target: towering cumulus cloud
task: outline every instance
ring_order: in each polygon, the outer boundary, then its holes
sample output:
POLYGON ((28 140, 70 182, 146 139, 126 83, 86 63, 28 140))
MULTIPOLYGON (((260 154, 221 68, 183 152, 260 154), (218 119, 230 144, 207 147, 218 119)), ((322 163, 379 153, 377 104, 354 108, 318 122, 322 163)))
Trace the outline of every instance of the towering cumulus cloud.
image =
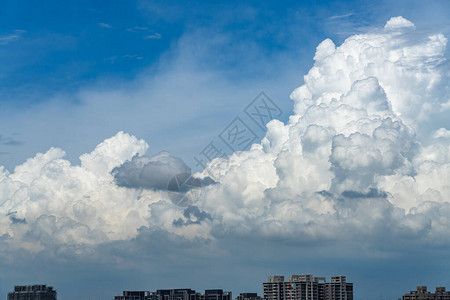
POLYGON ((201 205, 208 211, 222 231, 214 231, 218 234, 254 235, 293 238, 299 241, 322 240, 334 237, 345 240, 369 235, 374 237, 369 242, 377 243, 376 237, 383 236, 387 239, 419 242, 450 239, 446 229, 450 223, 450 185, 449 142, 446 128, 433 128, 432 117, 443 119, 448 115, 448 67, 444 55, 447 39, 441 34, 427 35, 417 32, 413 23, 400 17, 390 19, 383 29, 349 37, 339 48, 328 38, 317 47, 313 67, 304 78, 305 84, 294 90, 291 97, 294 102, 294 113, 287 124, 274 120, 267 125, 268 131, 261 144, 254 145, 250 151, 233 155, 228 163, 216 161, 209 168, 222 168, 220 184, 209 189, 201 205), (435 129, 435 138, 429 139, 435 129))
POLYGON ((448 65, 444 56, 447 39, 441 34, 428 35, 418 31, 410 21, 398 16, 388 21, 384 28, 349 37, 339 48, 328 38, 318 46, 314 58, 314 65, 304 78, 304 84, 293 91, 294 113, 287 124, 275 120, 268 123, 266 137, 248 151, 233 154, 228 161, 218 159, 211 162, 203 173, 193 175, 204 179, 211 168, 219 176, 216 184, 201 187, 197 202, 185 209, 173 204, 163 189, 173 173, 191 171, 182 161, 164 152, 152 158, 144 157, 148 144, 122 132, 100 144, 92 153, 81 155, 81 166, 74 166, 64 159, 64 151, 53 148, 26 161, 11 173, 0 170, 0 241, 5 249, 23 248, 32 252, 58 247, 66 251, 75 251, 118 240, 129 240, 147 231, 158 230, 187 240, 197 238, 216 240, 230 236, 286 239, 302 244, 316 241, 353 240, 364 237, 364 243, 381 248, 378 238, 410 243, 450 243, 450 236, 447 230, 450 224, 450 163, 449 122, 433 126, 433 119, 445 120, 450 111, 448 80, 448 65))

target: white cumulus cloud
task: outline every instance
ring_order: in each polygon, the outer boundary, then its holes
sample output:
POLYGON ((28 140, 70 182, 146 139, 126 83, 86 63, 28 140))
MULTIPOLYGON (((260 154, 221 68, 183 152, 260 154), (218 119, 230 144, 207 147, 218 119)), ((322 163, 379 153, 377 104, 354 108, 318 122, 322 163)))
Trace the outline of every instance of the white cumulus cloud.
MULTIPOLYGON (((349 37, 339 48, 329 38, 319 45, 314 58, 315 64, 304 78, 305 84, 293 91, 294 113, 286 125, 276 120, 268 124, 268 132, 260 145, 254 145, 250 151, 233 155, 228 163, 217 160, 208 167, 221 169, 220 185, 207 188, 207 195, 199 206, 210 212, 221 233, 243 235, 259 233, 264 236, 282 236, 299 240, 333 240, 336 236, 350 240, 366 235, 381 236, 394 240, 411 239, 417 242, 437 241, 437 237, 448 241, 450 237, 445 229, 450 220, 446 214, 450 195, 450 164, 447 144, 424 145, 416 136, 416 132, 422 130, 422 123, 428 122, 431 114, 438 114, 448 98, 445 87, 444 51, 448 39, 439 34, 424 35, 414 31, 414 25, 401 16, 388 21, 384 29, 349 37)), ((444 132, 441 128, 438 132, 441 137, 444 132)))
POLYGON ((184 209, 172 203, 164 189, 167 180, 176 173, 191 172, 183 161, 164 152, 152 158, 143 156, 149 147, 146 142, 128 134, 121 132, 98 145, 93 151, 80 157, 81 165, 70 165, 61 149, 53 148, 28 160, 9 174, 4 168, 0 172, 0 242, 7 245, 6 249, 22 248, 34 252, 56 247, 78 251, 104 243, 130 240, 147 231, 162 232, 185 239, 217 240, 228 236, 287 239, 300 244, 322 241, 360 240, 376 248, 380 247, 379 238, 390 240, 393 248, 405 241, 425 244, 450 243, 447 229, 450 224, 450 162, 446 128, 435 128, 433 143, 424 144, 416 134, 433 115, 446 113, 441 109, 449 99, 445 78, 445 50, 447 39, 439 33, 427 35, 415 31, 414 24, 400 16, 389 20, 384 28, 349 37, 340 47, 328 39, 318 45, 311 70, 304 77, 304 84, 293 91, 294 112, 287 124, 274 120, 267 124, 266 136, 248 151, 235 153, 228 159, 215 159, 202 174, 193 174, 198 178, 206 178, 210 171, 217 175, 218 184, 203 186, 194 204, 184 209))

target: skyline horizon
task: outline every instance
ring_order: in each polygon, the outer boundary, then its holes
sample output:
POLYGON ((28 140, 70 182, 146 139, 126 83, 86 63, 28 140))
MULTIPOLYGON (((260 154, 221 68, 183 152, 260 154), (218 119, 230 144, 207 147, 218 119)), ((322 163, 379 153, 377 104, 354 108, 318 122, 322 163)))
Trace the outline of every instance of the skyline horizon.
MULTIPOLYGON (((215 290, 222 290, 225 292, 230 292, 234 295, 238 295, 248 293, 255 293, 263 299, 263 292, 259 291, 248 290, 242 291, 237 293, 231 289, 225 289, 219 286, 215 287, 197 289, 189 287, 173 287, 169 288, 167 287, 163 288, 141 289, 122 289, 121 292, 132 291, 138 291, 149 292, 161 290, 182 290, 189 289, 193 290, 197 293, 201 293, 202 291, 215 290)), ((427 291, 432 293, 433 289, 437 289, 441 287, 447 288, 446 286, 440 285, 434 285, 430 286, 421 284, 412 287, 416 289, 420 287, 426 287, 432 289, 427 291)), ((51 284, 47 284, 41 283, 39 284, 36 283, 32 284, 17 284, 13 287, 19 286, 23 286, 44 285, 48 287, 52 287, 58 293, 58 288, 51 284)), ((346 275, 339 274, 341 275, 331 275, 327 277, 319 276, 319 278, 325 278, 325 279, 338 276, 342 276, 347 277, 346 275)), ((357 291, 357 285, 355 280, 350 280, 354 288, 354 292, 357 291)), ((381 293, 379 299, 398 299, 401 297, 394 298, 384 297, 381 293)), ((314 277, 317 277, 311 274, 292 274, 289 276, 302 275, 310 275, 314 277)), ((409 294, 413 289, 404 292, 401 296, 409 294)), ((283 275, 269 275, 266 277, 277 276, 285 276, 283 275)), ((354 298, 355 299, 365 299, 364 297, 354 298)), ((265 281, 260 284, 262 284, 269 281, 265 281)), ((238 296, 232 296, 235 298, 238 296)), ((88 298, 91 299, 90 295, 88 298)), ((114 297, 115 295, 111 296, 114 297)))

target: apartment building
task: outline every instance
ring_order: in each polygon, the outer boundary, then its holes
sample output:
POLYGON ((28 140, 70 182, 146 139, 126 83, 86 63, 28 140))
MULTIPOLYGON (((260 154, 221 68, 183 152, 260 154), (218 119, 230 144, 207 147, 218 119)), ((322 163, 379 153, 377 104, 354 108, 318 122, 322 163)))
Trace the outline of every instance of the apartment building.
POLYGON ((57 294, 53 287, 44 285, 25 285, 23 286, 15 286, 13 292, 8 292, 8 300, 57 300, 57 294))
POLYGON ((224 291, 220 289, 209 290, 205 290, 204 294, 199 293, 194 290, 190 289, 162 289, 155 292, 145 291, 123 291, 123 295, 114 297, 114 300, 232 300, 232 293, 224 291))
POLYGON ((121 296, 114 296, 114 300, 148 300, 150 292, 142 291, 123 291, 123 295, 121 296))
POLYGON ((402 300, 450 300, 450 292, 446 291, 446 287, 436 287, 435 293, 432 293, 428 291, 426 286, 417 286, 417 287, 416 291, 410 291, 410 293, 405 294, 402 298, 402 300))
POLYGON ((263 283, 264 300, 353 300, 353 284, 346 282, 346 276, 332 276, 330 282, 326 282, 325 277, 315 277, 311 275, 292 275, 285 281, 284 276, 269 276, 267 282, 263 283))

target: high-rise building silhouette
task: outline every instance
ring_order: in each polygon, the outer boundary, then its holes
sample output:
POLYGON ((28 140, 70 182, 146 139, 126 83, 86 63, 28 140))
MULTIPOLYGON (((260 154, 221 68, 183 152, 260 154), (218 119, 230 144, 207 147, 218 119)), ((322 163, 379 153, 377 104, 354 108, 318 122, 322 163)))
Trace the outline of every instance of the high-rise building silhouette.
POLYGON ((267 282, 263 283, 264 300, 353 300, 353 284, 346 282, 346 276, 335 276, 331 277, 331 282, 326 282, 325 277, 315 277, 311 275, 291 275, 286 282, 283 276, 269 276, 267 282))
POLYGON ((446 291, 445 287, 436 287, 435 293, 432 293, 428 291, 426 286, 417 286, 417 290, 406 294, 401 298, 404 300, 450 300, 450 291, 446 291))
POLYGON ((221 289, 215 289, 213 290, 205 290, 205 292, 203 296, 202 295, 202 300, 232 300, 232 293, 230 292, 225 292, 221 289))
POLYGON ((327 283, 326 281, 324 284, 324 300, 353 300, 353 283, 346 283, 346 276, 331 276, 331 282, 327 283))
POLYGON ((191 289, 162 289, 155 292, 145 291, 123 291, 123 295, 114 297, 114 300, 232 300, 232 292, 226 292, 220 289, 209 290, 205 290, 205 293, 203 295, 191 289))
POLYGON ((189 289, 169 289, 165 290, 158 290, 155 292, 151 292, 149 300, 201 300, 201 294, 196 292, 195 290, 189 289))
POLYGON ((8 300, 57 300, 56 291, 51 286, 41 285, 25 285, 23 286, 15 286, 14 291, 8 293, 8 300))
POLYGON ((114 296, 114 300, 146 300, 150 298, 148 297, 150 293, 145 291, 123 291, 123 295, 121 296, 114 296))

